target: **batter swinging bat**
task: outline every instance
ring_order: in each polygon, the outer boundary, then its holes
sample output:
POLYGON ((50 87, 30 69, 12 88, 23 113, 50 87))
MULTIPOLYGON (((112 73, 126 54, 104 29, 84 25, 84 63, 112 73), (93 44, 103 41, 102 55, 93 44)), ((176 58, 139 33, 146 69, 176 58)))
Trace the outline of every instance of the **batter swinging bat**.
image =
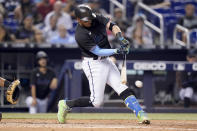
POLYGON ((126 85, 127 83, 127 72, 126 59, 126 54, 124 54, 123 57, 123 62, 121 72, 121 83, 126 85))

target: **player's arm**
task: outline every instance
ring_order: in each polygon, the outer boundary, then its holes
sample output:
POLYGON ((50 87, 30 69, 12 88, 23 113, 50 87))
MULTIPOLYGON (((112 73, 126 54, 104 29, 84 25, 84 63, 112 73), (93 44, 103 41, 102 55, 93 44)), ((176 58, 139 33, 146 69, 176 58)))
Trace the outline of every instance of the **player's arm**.
POLYGON ((117 50, 118 49, 103 49, 101 48, 97 45, 95 46, 89 51, 98 56, 108 56, 118 53, 117 50))
POLYGON ((0 87, 10 87, 8 86, 12 83, 10 82, 5 79, 1 77, 0 78, 0 87))
POLYGON ((109 21, 106 26, 107 26, 107 30, 108 28, 111 32, 112 30, 112 32, 116 37, 116 34, 120 32, 121 34, 121 30, 120 29, 114 22, 110 21, 109 21))
POLYGON ((111 21, 110 21, 106 24, 106 28, 110 30, 111 32, 112 30, 112 33, 116 36, 119 41, 120 41, 121 45, 129 45, 128 39, 127 41, 125 38, 124 38, 120 29, 116 24, 117 23, 115 23, 111 21))
POLYGON ((50 89, 54 90, 55 89, 57 88, 57 82, 58 84, 57 78, 53 78, 50 84, 50 89))
POLYGON ((32 106, 35 106, 37 104, 36 97, 36 73, 34 70, 31 75, 31 94, 33 99, 32 104, 32 106))
POLYGON ((37 86, 33 85, 31 87, 31 93, 33 100, 32 104, 34 107, 37 103, 36 98, 36 87, 37 86))
MULTIPOLYGON (((98 56, 109 56, 115 54, 119 54, 124 52, 128 53, 129 47, 127 48, 126 46, 126 48, 110 49, 102 49, 98 46, 97 45, 93 47, 90 51, 94 54, 98 56)), ((129 43, 122 35, 120 28, 114 23, 110 21, 106 24, 106 27, 111 30, 116 37, 120 40, 122 46, 123 45, 127 45, 125 46, 129 45, 129 43)))

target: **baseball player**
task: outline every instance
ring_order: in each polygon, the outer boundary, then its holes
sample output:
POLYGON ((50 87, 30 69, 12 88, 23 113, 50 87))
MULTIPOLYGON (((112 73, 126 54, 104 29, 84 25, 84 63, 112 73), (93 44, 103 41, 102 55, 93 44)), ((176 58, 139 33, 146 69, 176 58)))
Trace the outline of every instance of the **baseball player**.
POLYGON ((57 79, 55 74, 53 70, 47 66, 47 62, 48 56, 44 51, 40 51, 36 54, 36 58, 38 62, 38 67, 33 70, 31 78, 31 95, 33 96, 28 96, 26 100, 26 103, 29 108, 29 113, 32 114, 39 113, 43 113, 47 112, 48 100, 48 98, 50 91, 56 89, 57 85, 57 79))
MULTIPOLYGON (((179 72, 181 78, 180 82, 181 80, 181 89, 179 93, 180 99, 184 101, 184 107, 187 108, 191 106, 191 102, 194 101, 192 102, 197 102, 197 73, 196 71, 181 71, 183 72, 179 72)), ((189 63, 192 63, 197 62, 197 50, 195 49, 190 49, 187 54, 187 57, 186 58, 189 63)))
POLYGON ((104 91, 106 83, 112 87, 115 91, 123 100, 126 105, 129 109, 133 110, 140 123, 146 124, 150 124, 150 121, 130 89, 125 85, 121 83, 120 73, 114 63, 107 57, 116 54, 127 54, 129 51, 129 45, 127 40, 123 37, 120 29, 114 22, 110 21, 110 19, 98 14, 94 14, 89 6, 85 5, 79 5, 75 10, 75 15, 77 19, 78 25, 76 29, 75 38, 82 53, 82 68, 88 78, 90 91, 91 93, 90 97, 83 97, 71 100, 60 100, 58 104, 58 111, 57 115, 59 123, 65 123, 65 118, 67 113, 74 107, 86 107, 90 106, 94 107, 98 107, 102 106, 104 97, 104 91), (116 49, 111 49, 109 42, 107 37, 106 28, 112 31, 115 36, 120 40, 121 47, 116 49))

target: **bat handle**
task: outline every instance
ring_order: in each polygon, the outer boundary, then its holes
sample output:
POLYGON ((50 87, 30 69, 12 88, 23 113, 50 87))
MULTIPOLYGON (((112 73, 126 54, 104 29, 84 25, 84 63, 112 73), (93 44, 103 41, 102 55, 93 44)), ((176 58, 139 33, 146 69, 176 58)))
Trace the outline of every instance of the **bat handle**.
POLYGON ((126 54, 123 54, 123 66, 125 64, 126 56, 126 54))

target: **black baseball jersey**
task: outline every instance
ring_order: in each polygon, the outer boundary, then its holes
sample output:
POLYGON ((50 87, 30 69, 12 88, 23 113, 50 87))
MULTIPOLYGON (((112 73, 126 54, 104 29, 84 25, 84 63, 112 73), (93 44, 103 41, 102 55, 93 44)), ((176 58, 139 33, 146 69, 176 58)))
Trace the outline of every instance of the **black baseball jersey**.
POLYGON ((40 99, 45 99, 48 95, 50 91, 50 87, 49 87, 52 80, 52 79, 56 77, 55 73, 54 72, 51 68, 47 68, 47 70, 46 74, 42 74, 39 70, 39 68, 37 68, 33 70, 31 78, 31 85, 35 85, 36 89, 36 97, 40 99))
POLYGON ((191 72, 187 72, 186 71, 182 72, 182 87, 184 88, 188 87, 192 87, 196 92, 197 90, 197 72, 195 71, 191 72))
POLYGON ((106 25, 109 21, 109 19, 104 17, 105 16, 100 15, 96 15, 96 18, 92 20, 92 24, 91 27, 87 28, 82 26, 79 24, 78 24, 76 29, 75 38, 78 44, 78 45, 82 52, 82 56, 87 57, 97 57, 96 55, 90 52, 91 49, 96 45, 97 45, 101 48, 110 49, 111 47, 108 40, 107 35, 106 29, 106 25))

